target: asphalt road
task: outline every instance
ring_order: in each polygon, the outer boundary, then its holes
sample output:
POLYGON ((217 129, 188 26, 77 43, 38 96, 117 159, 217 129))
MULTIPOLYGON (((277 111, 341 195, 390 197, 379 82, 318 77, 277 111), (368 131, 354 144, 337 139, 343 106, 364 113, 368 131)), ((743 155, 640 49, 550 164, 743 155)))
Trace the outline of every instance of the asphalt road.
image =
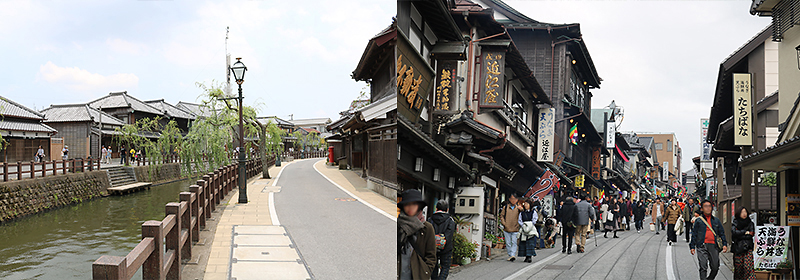
MULTIPOLYGON (((538 250, 532 264, 522 263, 520 259, 512 263, 502 258, 479 262, 465 268, 454 274, 449 279, 465 280, 470 279, 633 279, 656 279, 660 280, 699 279, 697 258, 689 253, 688 243, 679 235, 676 243, 670 248, 667 244, 665 230, 659 236, 646 230, 639 233, 635 231, 618 232, 619 239, 603 238, 602 233, 598 231, 596 248, 594 239, 587 239, 586 253, 579 254, 574 252, 570 255, 562 254, 560 236, 555 249, 538 250)), ((722 264, 716 279, 733 279, 731 269, 722 264)))
POLYGON ((313 165, 318 159, 294 161, 283 170, 276 185, 282 188, 274 197, 275 210, 280 222, 292 237, 315 279, 392 279, 396 277, 396 223, 358 201, 348 201, 350 197, 315 171, 313 165))

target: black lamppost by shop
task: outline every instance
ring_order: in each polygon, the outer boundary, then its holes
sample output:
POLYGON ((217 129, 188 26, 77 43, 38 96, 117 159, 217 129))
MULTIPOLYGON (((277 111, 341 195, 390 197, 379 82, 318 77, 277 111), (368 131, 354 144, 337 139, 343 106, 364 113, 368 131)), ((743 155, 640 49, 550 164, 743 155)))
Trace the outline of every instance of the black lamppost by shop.
POLYGON ((233 73, 235 81, 238 85, 238 95, 239 131, 239 145, 238 160, 239 164, 238 168, 239 174, 239 179, 238 183, 239 187, 239 195, 238 202, 247 204, 248 200, 247 197, 246 180, 245 169, 246 161, 245 157, 244 138, 243 128, 242 105, 243 99, 241 86, 244 81, 244 76, 247 69, 245 65, 239 60, 242 58, 235 58, 238 60, 228 69, 233 73))

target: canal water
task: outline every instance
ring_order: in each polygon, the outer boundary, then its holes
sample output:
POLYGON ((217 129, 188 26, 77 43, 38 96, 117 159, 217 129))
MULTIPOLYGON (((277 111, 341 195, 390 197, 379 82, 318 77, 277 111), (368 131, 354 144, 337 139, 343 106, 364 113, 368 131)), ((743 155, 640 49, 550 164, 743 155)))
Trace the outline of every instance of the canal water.
POLYGON ((98 199, 23 218, 0 226, 0 279, 91 279, 91 265, 101 255, 125 256, 141 239, 141 224, 147 220, 162 220, 165 216, 165 203, 179 201, 179 192, 188 190, 194 179, 154 186, 147 190, 123 196, 115 196, 98 199))

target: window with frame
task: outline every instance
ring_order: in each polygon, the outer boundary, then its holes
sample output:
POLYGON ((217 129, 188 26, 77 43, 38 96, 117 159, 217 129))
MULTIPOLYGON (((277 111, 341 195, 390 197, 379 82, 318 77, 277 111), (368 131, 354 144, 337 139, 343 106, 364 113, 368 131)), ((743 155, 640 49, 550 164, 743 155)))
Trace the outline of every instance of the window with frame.
POLYGON ((671 140, 667 140, 666 142, 667 150, 668 152, 672 152, 673 150, 671 140))
POLYGON ((663 150, 663 143, 655 143, 655 149, 658 150, 663 150))

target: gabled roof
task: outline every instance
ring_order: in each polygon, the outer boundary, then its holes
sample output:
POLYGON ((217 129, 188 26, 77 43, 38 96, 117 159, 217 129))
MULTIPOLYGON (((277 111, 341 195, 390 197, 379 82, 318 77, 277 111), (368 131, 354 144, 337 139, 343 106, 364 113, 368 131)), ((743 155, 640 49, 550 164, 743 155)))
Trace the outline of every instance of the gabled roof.
POLYGON ((84 122, 88 121, 95 122, 101 122, 105 124, 120 126, 126 125, 123 121, 111 115, 96 109, 90 107, 86 104, 66 104, 62 105, 53 105, 41 111, 45 118, 44 123, 67 122, 84 122))
POLYGON ((278 116, 268 116, 266 117, 258 117, 255 119, 260 120, 265 120, 273 122, 280 127, 291 127, 296 126, 290 122, 277 117, 278 116))
POLYGON ((397 25, 396 20, 393 20, 392 24, 375 36, 370 39, 355 69, 351 74, 352 78, 357 81, 364 81, 372 79, 378 69, 379 69, 381 65, 386 64, 393 55, 395 43, 397 35, 397 25))
POLYGON ((326 125, 331 123, 332 122, 330 118, 311 118, 307 119, 304 119, 290 120, 291 123, 297 126, 315 125, 320 124, 324 124, 326 125))
POLYGON ((144 101, 145 103, 152 106, 157 109, 162 110, 163 114, 171 118, 194 119, 196 118, 195 115, 186 109, 179 108, 164 101, 164 99, 159 99, 157 100, 144 101))
POLYGON ((42 114, 4 97, 0 96, 0 115, 4 118, 9 117, 40 120, 45 118, 42 114))
POLYGON ((38 121, 29 121, 9 119, 5 119, 2 121, 0 121, 0 131, 13 131, 36 132, 54 133, 58 131, 51 127, 38 121))
POLYGON ((196 117, 213 117, 213 110, 209 106, 202 104, 193 103, 181 101, 176 104, 176 107, 180 108, 186 111, 192 113, 196 117))
POLYGON ((779 125, 779 128, 782 128, 780 133, 778 137, 778 142, 783 142, 793 138, 798 135, 798 131, 800 131, 800 114, 797 109, 800 104, 800 92, 798 95, 791 110, 785 121, 779 125))
POLYGON ((157 115, 165 115, 161 111, 149 105, 144 102, 129 95, 126 90, 122 92, 112 92, 108 95, 95 100, 88 103, 90 107, 98 109, 123 108, 130 108, 136 111, 145 112, 157 115))

